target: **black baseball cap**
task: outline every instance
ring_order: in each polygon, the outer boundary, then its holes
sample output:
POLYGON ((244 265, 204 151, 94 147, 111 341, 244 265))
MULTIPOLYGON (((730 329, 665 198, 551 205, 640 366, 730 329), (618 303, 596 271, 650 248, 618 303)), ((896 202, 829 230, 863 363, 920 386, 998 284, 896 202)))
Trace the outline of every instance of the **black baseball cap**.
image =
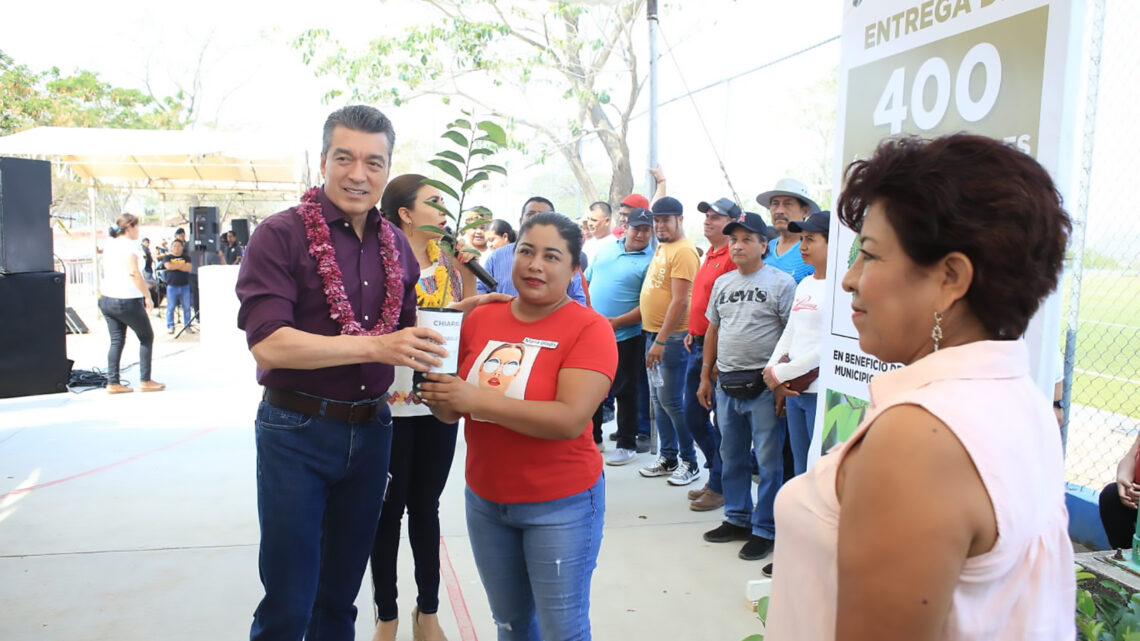
POLYGON ((632 209, 627 218, 627 227, 646 226, 650 226, 653 224, 651 214, 647 209, 640 207, 632 209))
POLYGON ((753 213, 741 213, 724 227, 722 232, 726 235, 731 234, 736 228, 740 227, 752 232, 757 233, 766 238, 767 225, 759 214, 753 213))
POLYGON ((698 211, 702 213, 706 213, 711 209, 717 214, 737 218, 742 212, 741 208, 733 201, 729 198, 725 197, 717 200, 711 203, 704 201, 700 202, 697 207, 698 211))
POLYGON ((821 212, 810 214, 805 220, 801 221, 789 222, 788 226, 788 230, 794 233, 802 233, 807 232, 828 234, 830 227, 830 211, 821 211, 821 212))
POLYGON ((651 210, 651 215, 683 215, 683 206, 677 199, 666 196, 653 203, 651 210))

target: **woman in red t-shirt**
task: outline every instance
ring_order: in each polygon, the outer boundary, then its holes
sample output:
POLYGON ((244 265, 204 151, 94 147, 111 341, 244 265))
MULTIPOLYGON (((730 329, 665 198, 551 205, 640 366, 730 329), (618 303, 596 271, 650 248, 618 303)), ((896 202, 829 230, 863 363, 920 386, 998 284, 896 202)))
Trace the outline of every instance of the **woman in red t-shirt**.
POLYGON ((608 322, 593 310, 575 303, 565 294, 581 252, 581 232, 573 221, 559 214, 545 213, 528 218, 519 233, 512 276, 518 295, 512 302, 482 305, 467 315, 462 328, 458 377, 430 373, 420 395, 440 420, 454 421, 463 416, 468 449, 466 468, 468 528, 475 559, 498 629, 513 630, 512 639, 590 639, 589 589, 601 541, 605 499, 602 461, 592 437, 591 416, 608 391, 617 365, 616 341, 608 322))

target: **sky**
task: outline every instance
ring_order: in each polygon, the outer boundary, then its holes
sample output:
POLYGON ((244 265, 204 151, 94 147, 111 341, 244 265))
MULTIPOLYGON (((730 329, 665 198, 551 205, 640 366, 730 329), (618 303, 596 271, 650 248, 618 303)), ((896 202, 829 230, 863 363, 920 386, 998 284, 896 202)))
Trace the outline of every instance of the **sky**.
MULTIPOLYGON (((115 85, 142 87, 148 78, 158 94, 170 93, 191 81, 201 55, 202 87, 199 127, 211 122, 221 129, 268 131, 310 149, 319 148, 320 123, 333 107, 320 100, 336 81, 316 78, 289 42, 305 28, 326 28, 349 47, 361 46, 374 36, 395 33, 427 11, 417 0, 348 0, 325 8, 297 0, 262 1, 198 0, 193 3, 159 3, 141 0, 76 1, 9 3, 0 22, 0 49, 30 68, 90 69, 115 85)), ((825 146, 817 130, 834 106, 833 97, 815 95, 839 63, 839 43, 833 43, 661 107, 660 162, 668 175, 671 193, 693 210, 698 201, 734 195, 755 210, 754 196, 787 174, 802 178, 826 201, 833 151, 825 146)), ((762 1, 758 0, 710 0, 699 2, 661 1, 660 101, 664 102, 835 36, 841 30, 842 4, 839 0, 762 1)), ((1128 34, 1140 27, 1140 2, 1109 2, 1097 139, 1098 166, 1089 203, 1101 212, 1125 208, 1121 159, 1132 137, 1116 134, 1124 126, 1137 127, 1130 114, 1140 91, 1130 80, 1139 69, 1135 54, 1126 55, 1128 34)), ((561 211, 577 216, 588 206, 565 177, 570 172, 554 157, 540 165, 535 155, 510 157, 511 178, 492 185, 486 203, 508 221, 529 193, 549 194, 561 211)), ((384 108, 398 127, 396 170, 421 170, 445 124, 457 114, 431 98, 408 107, 384 108)), ((646 193, 648 118, 635 118, 629 135, 635 180, 646 193)), ((1090 240, 1105 246, 1120 236, 1100 225, 1089 225, 1090 240)), ((586 150, 605 174, 599 148, 586 150)), ((528 105, 534 110, 550 108, 548 99, 528 105)), ((644 22, 635 33, 644 42, 644 22)))

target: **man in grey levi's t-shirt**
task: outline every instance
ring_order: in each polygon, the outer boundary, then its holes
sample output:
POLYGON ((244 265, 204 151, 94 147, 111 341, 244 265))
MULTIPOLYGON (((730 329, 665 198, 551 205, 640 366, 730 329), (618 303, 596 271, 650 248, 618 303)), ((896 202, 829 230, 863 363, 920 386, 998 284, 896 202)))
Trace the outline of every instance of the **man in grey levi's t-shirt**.
POLYGON ((706 313, 710 325, 706 333, 698 399, 704 407, 711 408, 715 402, 716 414, 722 437, 720 447, 725 518, 721 525, 702 536, 711 543, 746 540, 738 555, 743 560, 759 560, 768 556, 773 549, 775 533, 773 502, 783 479, 782 455, 784 430, 777 418, 773 395, 759 377, 786 326, 795 296, 795 280, 785 272, 764 264, 763 258, 766 250, 764 221, 756 214, 742 213, 722 230, 729 238, 729 253, 738 270, 721 275, 714 283, 706 313), (726 393, 722 383, 728 373, 754 371, 757 378, 752 392, 726 393), (752 468, 749 453, 753 447, 759 471, 755 502, 751 494, 752 468))
POLYGON ((738 270, 724 274, 715 281, 706 314, 711 324, 719 325, 716 367, 720 372, 764 369, 787 323, 795 295, 795 281, 787 273, 763 263, 756 271, 745 274, 738 270))

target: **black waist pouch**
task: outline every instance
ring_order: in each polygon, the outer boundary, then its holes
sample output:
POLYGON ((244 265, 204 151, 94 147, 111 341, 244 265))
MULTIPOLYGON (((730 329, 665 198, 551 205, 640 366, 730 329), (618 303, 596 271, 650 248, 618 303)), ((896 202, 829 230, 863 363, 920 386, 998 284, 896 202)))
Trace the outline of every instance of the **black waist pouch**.
POLYGON ((718 377, 718 383, 725 394, 734 398, 751 399, 758 397, 767 388, 763 380, 763 370, 744 370, 731 372, 719 372, 718 377))

